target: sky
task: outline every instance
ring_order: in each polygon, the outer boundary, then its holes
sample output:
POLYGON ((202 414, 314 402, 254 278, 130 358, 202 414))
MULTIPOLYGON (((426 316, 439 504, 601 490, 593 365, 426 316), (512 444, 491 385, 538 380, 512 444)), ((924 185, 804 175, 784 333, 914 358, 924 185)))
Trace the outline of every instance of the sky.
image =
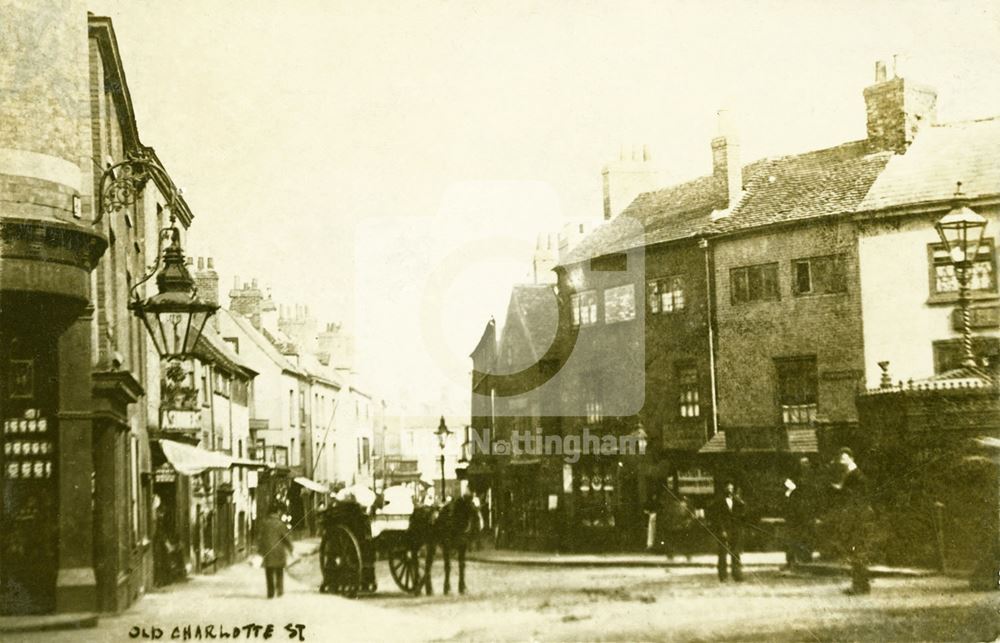
POLYGON ((320 321, 342 321, 357 334, 360 368, 381 394, 467 410, 470 353, 491 315, 502 322, 511 284, 528 280, 535 234, 556 229, 565 221, 602 217, 601 167, 625 149, 648 144, 656 162, 678 181, 709 173, 717 109, 729 109, 740 137, 743 160, 807 151, 865 137, 863 88, 874 81, 874 62, 901 53, 899 74, 937 88, 939 121, 1000 115, 1000 11, 993 2, 850 1, 642 2, 343 2, 320 0, 87 0, 91 12, 113 18, 142 141, 154 147, 195 213, 187 254, 214 257, 225 294, 237 276, 270 286, 277 304, 307 304, 320 321))

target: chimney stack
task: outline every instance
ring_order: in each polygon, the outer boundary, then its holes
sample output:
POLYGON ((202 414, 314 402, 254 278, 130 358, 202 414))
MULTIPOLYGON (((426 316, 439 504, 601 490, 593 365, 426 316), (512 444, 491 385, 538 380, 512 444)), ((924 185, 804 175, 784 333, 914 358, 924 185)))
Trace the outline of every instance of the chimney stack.
POLYGON ((241 285, 238 276, 235 281, 235 288, 230 291, 230 310, 249 319, 254 327, 260 330, 261 326, 261 311, 263 299, 261 291, 257 287, 256 279, 252 279, 250 284, 241 285))
POLYGON ((868 144, 873 151, 891 151, 899 154, 904 153, 925 123, 933 124, 936 120, 936 89, 916 84, 902 77, 904 58, 898 54, 893 57, 893 79, 887 79, 885 61, 877 61, 875 67, 875 84, 863 89, 866 107, 868 144))
POLYGON ((727 199, 727 208, 732 208, 738 201, 742 193, 743 187, 742 169, 739 151, 739 142, 728 110, 722 109, 717 112, 718 122, 718 135, 711 141, 713 164, 713 175, 717 182, 725 187, 725 195, 727 199))
POLYGON ((197 268, 194 277, 199 296, 206 301, 218 305, 219 303, 219 277, 217 273, 213 268, 213 264, 210 258, 206 261, 204 257, 198 257, 197 264, 197 268))
POLYGON ((619 159, 607 164, 602 170, 604 210, 604 219, 611 219, 626 209, 640 194, 664 187, 667 183, 667 175, 662 169, 653 164, 649 145, 631 145, 631 157, 627 157, 624 143, 620 148, 619 159))

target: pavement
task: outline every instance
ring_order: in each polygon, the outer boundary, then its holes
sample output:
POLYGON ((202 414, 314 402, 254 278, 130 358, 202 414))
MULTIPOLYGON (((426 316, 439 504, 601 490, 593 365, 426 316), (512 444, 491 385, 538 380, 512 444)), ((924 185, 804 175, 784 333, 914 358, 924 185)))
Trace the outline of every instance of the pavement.
MULTIPOLYGON (((370 641, 397 640, 400 632, 423 633, 434 639, 451 638, 458 632, 454 627, 419 614, 405 613, 328 594, 320 594, 315 586, 303 584, 286 572, 284 579, 284 596, 273 600, 266 599, 264 572, 247 562, 240 562, 210 575, 194 575, 184 582, 176 583, 146 594, 120 615, 103 614, 85 630, 78 630, 69 620, 63 625, 73 628, 52 631, 51 626, 43 631, 41 618, 34 618, 34 627, 22 620, 20 630, 6 629, 0 636, 5 643, 16 641, 55 643, 62 641, 196 640, 230 638, 239 640, 370 641)), ((314 554, 319 545, 317 539, 296 542, 290 564, 314 554)), ((424 640, 422 635, 408 640, 424 640)))
MULTIPOLYGON (((678 556, 669 558, 662 554, 640 553, 573 554, 567 553, 505 550, 477 550, 468 554, 466 559, 483 563, 528 566, 601 567, 638 567, 715 568, 717 561, 716 555, 702 554, 689 557, 678 556)), ((771 568, 778 569, 785 565, 785 552, 743 552, 742 565, 747 568, 771 568)), ((819 575, 848 575, 850 570, 848 565, 838 561, 818 561, 795 566, 798 572, 819 575)), ((935 575, 935 571, 923 569, 876 565, 869 568, 872 577, 921 577, 935 575)))

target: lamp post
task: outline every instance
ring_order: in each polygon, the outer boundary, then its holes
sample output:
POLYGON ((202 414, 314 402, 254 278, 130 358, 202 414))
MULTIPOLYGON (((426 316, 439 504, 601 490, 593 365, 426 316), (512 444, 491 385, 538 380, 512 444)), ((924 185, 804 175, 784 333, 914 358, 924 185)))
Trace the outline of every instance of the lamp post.
POLYGON ((452 433, 448 428, 442 415, 438 427, 435 433, 438 439, 439 447, 441 452, 440 457, 441 483, 441 501, 445 496, 445 486, 446 482, 445 473, 445 455, 444 451, 448 436, 452 433))
POLYGON ((987 223, 985 218, 968 207, 968 200, 961 190, 962 183, 958 181, 952 209, 935 226, 953 266, 958 284, 958 301, 961 313, 961 325, 963 352, 962 366, 968 368, 976 367, 971 335, 969 305, 969 285, 971 269, 976 261, 987 223))
POLYGON ((106 169, 101 177, 98 195, 98 214, 93 224, 98 224, 105 214, 111 214, 125 207, 134 205, 147 181, 153 179, 163 186, 170 218, 169 226, 159 231, 156 264, 131 289, 129 307, 143 322, 161 359, 176 362, 191 356, 208 319, 220 306, 198 298, 194 280, 187 268, 174 213, 181 192, 150 152, 141 151, 106 169), (159 293, 146 299, 139 297, 138 288, 155 275, 159 293))

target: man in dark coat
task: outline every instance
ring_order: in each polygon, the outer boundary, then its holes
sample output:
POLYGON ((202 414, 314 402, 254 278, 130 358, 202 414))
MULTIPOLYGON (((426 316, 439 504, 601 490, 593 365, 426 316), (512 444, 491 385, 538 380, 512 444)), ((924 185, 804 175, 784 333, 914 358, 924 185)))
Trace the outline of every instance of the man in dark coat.
POLYGON ((813 535, 815 519, 814 512, 814 491, 810 460, 802 457, 799 462, 799 469, 795 477, 785 480, 786 565, 787 569, 793 569, 797 563, 811 563, 814 540, 813 535))
POLYGON ((735 492, 735 485, 731 482, 726 482, 722 494, 710 506, 709 518, 718 547, 718 562, 717 567, 719 580, 724 581, 728 578, 727 557, 731 558, 731 567, 733 580, 739 582, 743 580, 741 559, 743 530, 745 519, 745 504, 735 492))
POLYGON ((275 509, 259 524, 258 552, 262 557, 266 576, 267 592, 268 598, 283 595, 283 572, 286 565, 288 556, 292 553, 292 545, 289 528, 281 519, 279 511, 275 509))
POLYGON ((854 455, 850 448, 841 448, 838 463, 843 467, 844 475, 840 482, 833 485, 834 489, 840 494, 842 523, 845 528, 845 544, 851 568, 852 586, 844 591, 849 595, 866 594, 870 592, 870 583, 868 566, 874 521, 874 514, 869 495, 868 480, 854 461, 854 455))

